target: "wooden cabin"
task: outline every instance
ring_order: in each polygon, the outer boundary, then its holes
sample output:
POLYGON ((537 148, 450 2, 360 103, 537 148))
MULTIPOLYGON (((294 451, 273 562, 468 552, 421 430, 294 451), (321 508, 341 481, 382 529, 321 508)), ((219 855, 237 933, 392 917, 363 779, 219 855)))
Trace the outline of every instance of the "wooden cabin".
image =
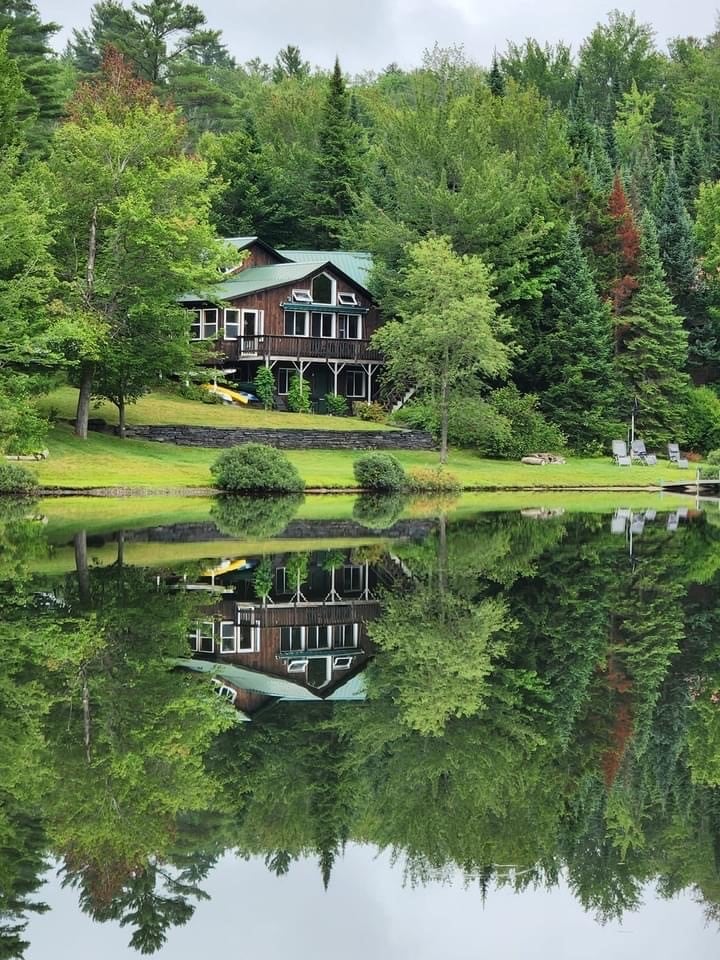
POLYGON ((317 404, 329 393, 344 396, 351 404, 371 401, 377 394, 377 375, 382 356, 369 343, 382 320, 366 284, 371 265, 369 254, 355 252, 288 250, 276 250, 257 237, 240 237, 227 240, 238 252, 238 264, 227 271, 223 280, 205 294, 188 294, 181 301, 192 312, 191 337, 197 341, 214 340, 223 360, 219 364, 225 377, 244 389, 252 390, 252 382, 261 364, 273 370, 279 407, 283 406, 293 374, 299 374, 309 382, 312 400, 317 404))

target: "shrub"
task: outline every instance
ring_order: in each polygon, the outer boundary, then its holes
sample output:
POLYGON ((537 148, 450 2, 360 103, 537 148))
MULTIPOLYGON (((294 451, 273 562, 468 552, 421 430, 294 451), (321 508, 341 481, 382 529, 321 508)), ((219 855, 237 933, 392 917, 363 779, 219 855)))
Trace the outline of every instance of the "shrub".
POLYGON ((490 393, 489 401, 496 412, 509 421, 511 434, 505 439, 500 439, 495 448, 483 450, 486 455, 512 459, 517 458, 532 452, 557 450, 565 447, 565 437, 557 427, 545 419, 538 409, 538 398, 531 394, 522 395, 514 385, 507 385, 490 393))
POLYGON ((419 467, 411 469, 408 473, 408 483, 410 490, 420 492, 459 493, 463 489, 458 477, 441 466, 428 468, 419 467))
POLYGON ((19 494, 25 496, 33 495, 37 490, 39 485, 36 475, 24 467, 19 465, 0 461, 0 494, 19 494))
POLYGON ((385 422, 386 418, 386 412, 380 403, 374 402, 368 403, 360 403, 355 405, 354 410, 355 415, 361 420, 371 422, 385 422))
POLYGON ((348 415, 348 409, 347 400, 342 396, 332 393, 327 393, 325 399, 327 406, 327 411, 329 415, 343 417, 348 415))
POLYGON ((232 496, 222 496, 217 498, 210 511, 211 518, 220 531, 234 537, 253 537, 263 539, 274 536, 282 532, 292 520, 303 501, 301 493, 263 498, 232 496))
POLYGON ((283 451, 263 444, 249 443, 225 450, 210 468, 216 484, 220 489, 231 492, 244 492, 248 493, 267 492, 288 493, 299 492, 304 489, 304 483, 296 468, 289 460, 283 451))
POLYGON ((310 383, 305 379, 294 373, 290 380, 287 399, 288 408, 291 412, 300 413, 309 413, 312 409, 310 383))
POLYGON ((720 449, 714 449, 709 452, 706 457, 706 463, 709 465, 720 466, 720 449))
POLYGON ((407 501, 406 496, 400 492, 395 492, 390 494, 364 494, 357 498, 353 507, 353 518, 368 529, 385 530, 393 526, 404 511, 407 501))
POLYGON ((691 450, 703 453, 720 448, 720 399, 710 387, 699 387, 691 389, 688 393, 686 404, 685 423, 683 440, 685 445, 691 450))
POLYGON ((362 456, 354 462, 353 467, 355 479, 358 485, 365 489, 383 491, 393 491, 403 489, 406 485, 406 477, 404 469, 396 457, 387 453, 370 453, 362 456))
POLYGON ((222 404, 225 402, 218 394, 205 390, 200 392, 202 392, 201 402, 206 404, 215 405, 222 404))
POLYGON ((266 410, 270 409, 274 406, 275 392, 275 381, 273 372, 269 367, 261 366, 257 372, 253 382, 254 387, 254 391, 266 410))
POLYGON ((202 402, 207 394, 207 391, 203 390, 199 385, 190 383, 192 384, 183 384, 178 387, 177 392, 184 399, 202 402))

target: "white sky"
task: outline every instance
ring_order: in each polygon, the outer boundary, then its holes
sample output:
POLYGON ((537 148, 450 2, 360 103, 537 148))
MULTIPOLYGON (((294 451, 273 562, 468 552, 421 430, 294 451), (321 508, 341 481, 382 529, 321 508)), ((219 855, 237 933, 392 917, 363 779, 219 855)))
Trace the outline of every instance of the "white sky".
MULTIPOLYGON (((604 19, 614 0, 501 0, 316 0, 240 0, 194 0, 207 14, 210 27, 223 29, 226 44, 240 63, 258 55, 270 63, 279 49, 290 43, 300 46, 305 58, 322 67, 330 67, 337 53, 345 70, 354 73, 370 69, 380 70, 393 60, 403 66, 418 64, 422 51, 437 41, 444 46, 462 42, 471 58, 488 65, 494 48, 503 50, 508 40, 519 42, 530 35, 542 42, 562 39, 572 44, 574 51, 597 22, 604 19)), ((617 4, 625 12, 635 11, 639 19, 654 25, 660 46, 675 35, 708 35, 713 29, 717 14, 713 4, 703 0, 640 0, 633 4, 617 4)), ((87 26, 92 0, 37 0, 43 18, 61 23, 64 29, 59 42, 62 47, 72 27, 87 26)))

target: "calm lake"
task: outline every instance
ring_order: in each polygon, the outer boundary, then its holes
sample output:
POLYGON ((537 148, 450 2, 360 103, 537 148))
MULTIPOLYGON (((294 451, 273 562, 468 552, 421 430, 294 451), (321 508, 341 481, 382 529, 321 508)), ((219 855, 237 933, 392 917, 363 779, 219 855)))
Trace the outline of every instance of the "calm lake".
POLYGON ((0 957, 42 960, 70 943, 74 960, 152 955, 182 959, 239 949, 300 958, 547 958, 716 957, 720 943, 720 511, 717 503, 646 495, 500 494, 442 502, 343 497, 273 500, 0 501, 0 631, 5 659, 0 688, 0 957))

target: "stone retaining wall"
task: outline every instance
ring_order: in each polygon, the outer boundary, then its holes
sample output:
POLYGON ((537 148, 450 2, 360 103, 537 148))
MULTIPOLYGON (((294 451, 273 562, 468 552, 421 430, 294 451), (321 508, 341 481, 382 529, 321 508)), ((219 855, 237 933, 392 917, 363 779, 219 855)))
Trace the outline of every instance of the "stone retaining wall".
MULTIPOLYGON (((154 426, 135 425, 126 427, 126 437, 187 446, 216 447, 223 448, 248 443, 261 443, 285 449, 370 450, 432 450, 436 447, 432 436, 425 431, 409 430, 377 431, 294 429, 245 429, 198 426, 164 425, 154 426)), ((100 421, 94 420, 89 423, 90 429, 106 432, 117 430, 100 421)))

